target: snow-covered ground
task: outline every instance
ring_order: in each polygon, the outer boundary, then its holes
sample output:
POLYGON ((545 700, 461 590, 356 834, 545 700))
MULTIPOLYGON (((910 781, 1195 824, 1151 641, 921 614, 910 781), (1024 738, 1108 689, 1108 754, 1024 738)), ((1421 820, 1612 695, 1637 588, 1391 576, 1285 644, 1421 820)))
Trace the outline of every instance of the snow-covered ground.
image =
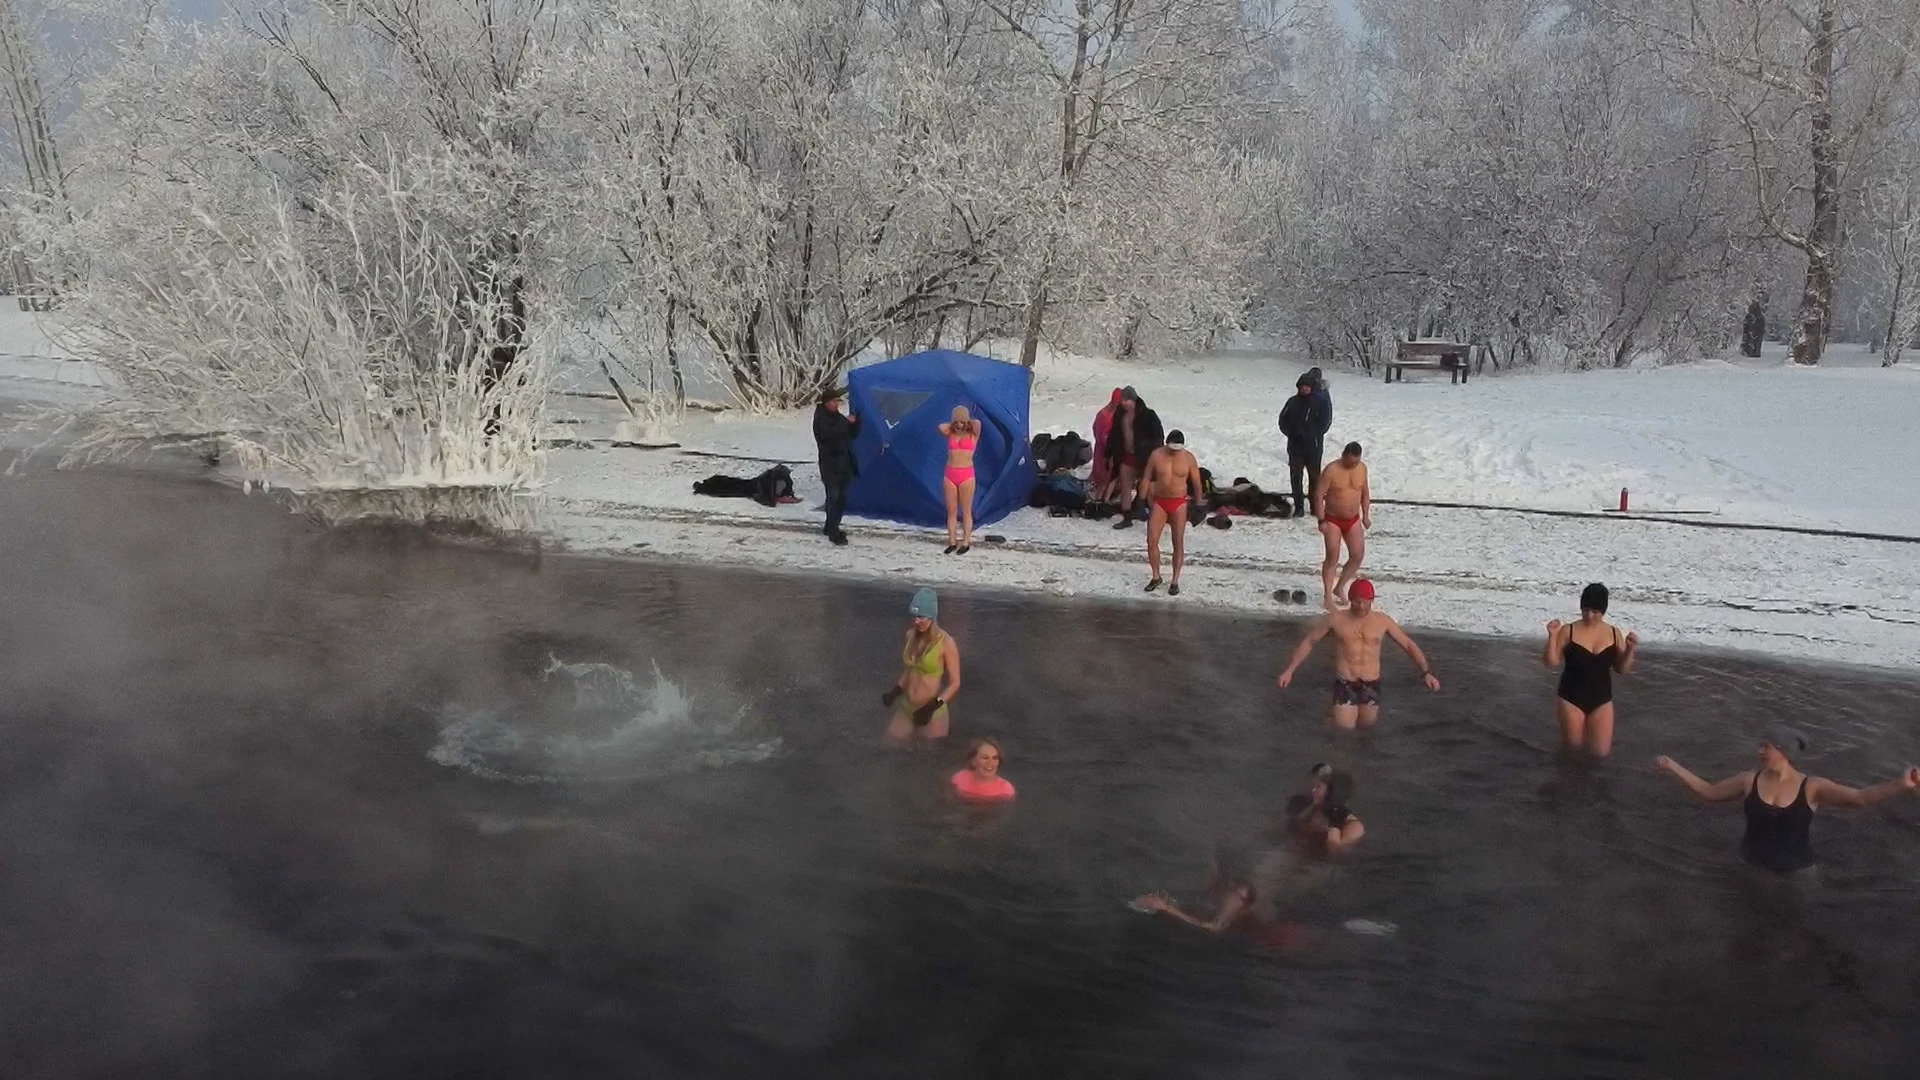
POLYGON ((55 342, 50 333, 50 316, 20 311, 10 298, 0 297, 0 395, 13 399, 64 400, 100 391, 101 379, 92 365, 75 359, 55 342))
MULTIPOLYGON (((1840 346, 1821 370, 1793 370, 1778 358, 1605 372, 1487 376, 1460 387, 1420 374, 1390 386, 1357 373, 1328 372, 1336 413, 1330 441, 1365 443, 1377 498, 1587 512, 1591 519, 1395 505, 1377 506, 1368 564, 1388 609, 1410 625, 1535 637, 1549 618, 1571 616, 1579 588, 1596 579, 1614 588, 1618 618, 1650 640, 1891 666, 1920 663, 1920 544, 1701 527, 1683 522, 1747 523, 1920 536, 1920 488, 1903 471, 1920 453, 1920 373, 1840 346), (1625 486, 1637 511, 1693 511, 1665 521, 1601 516, 1625 486)), ((598 446, 553 452, 547 505, 556 533, 575 549, 748 565, 776 570, 1284 613, 1301 611, 1270 599, 1278 588, 1316 590, 1319 540, 1308 522, 1238 518, 1230 531, 1196 528, 1182 597, 1144 596, 1143 531, 1023 511, 987 530, 1007 541, 949 558, 928 531, 849 519, 853 545, 834 549, 818 535, 820 490, 807 418, 692 414, 673 431, 683 450, 642 451, 607 446, 618 405, 570 397, 571 428, 598 446), (751 476, 772 461, 792 462, 802 504, 778 509, 692 495, 692 482, 715 472, 751 476)), ((1246 353, 1155 366, 1059 356, 1042 361, 1034 394, 1034 430, 1086 432, 1114 386, 1131 383, 1222 481, 1243 475, 1268 488, 1285 487, 1284 457, 1275 418, 1304 362, 1246 353)))
MULTIPOLYGON (((1377 498, 1595 513, 1586 518, 1380 504, 1368 560, 1385 608, 1410 625, 1535 638, 1548 618, 1570 617, 1580 586, 1599 579, 1614 588, 1616 616, 1650 641, 1890 666, 1920 664, 1920 544, 1702 527, 1690 523, 1748 523, 1920 536, 1920 488, 1904 470, 1920 456, 1920 373, 1911 364, 1885 370, 1860 350, 1838 346, 1819 370, 1791 369, 1780 357, 1607 372, 1486 376, 1461 387, 1430 375, 1394 384, 1330 369, 1336 416, 1330 443, 1365 443, 1377 498), (1667 521, 1601 516, 1626 486, 1637 511, 1691 511, 1667 521)), ((853 545, 834 549, 819 535, 820 497, 808 417, 691 413, 670 432, 682 448, 652 451, 611 447, 618 403, 569 395, 557 401, 564 427, 594 445, 551 451, 544 512, 554 537, 575 551, 734 564, 781 572, 842 574, 886 580, 1300 615, 1270 598, 1277 588, 1315 590, 1320 541, 1308 522, 1238 518, 1232 530, 1194 529, 1182 597, 1144 596, 1143 531, 1023 511, 985 531, 1007 540, 949 558, 930 532, 849 518, 853 545), (751 476, 772 461, 791 462, 802 504, 777 509, 692 495, 692 482, 715 472, 751 476)), ((1271 489, 1286 485, 1276 416, 1304 362, 1247 352, 1151 365, 1056 355, 1042 360, 1033 397, 1034 431, 1087 430, 1114 386, 1131 383, 1222 480, 1244 475, 1271 489)), ((0 397, 42 397, 98 386, 89 367, 62 357, 33 316, 0 310, 0 397)))

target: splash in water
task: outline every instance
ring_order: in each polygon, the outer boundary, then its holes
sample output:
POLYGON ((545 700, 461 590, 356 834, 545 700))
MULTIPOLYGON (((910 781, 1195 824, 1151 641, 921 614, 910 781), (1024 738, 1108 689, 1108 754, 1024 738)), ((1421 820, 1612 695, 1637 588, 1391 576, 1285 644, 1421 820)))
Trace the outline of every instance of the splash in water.
POLYGON ((703 709, 703 703, 653 667, 651 683, 643 685, 631 672, 602 663, 573 664, 550 658, 535 705, 523 710, 486 710, 456 714, 441 729, 439 741, 428 755, 436 762, 487 779, 521 783, 553 783, 625 781, 765 760, 780 751, 781 739, 766 732, 745 706, 732 711, 703 709))

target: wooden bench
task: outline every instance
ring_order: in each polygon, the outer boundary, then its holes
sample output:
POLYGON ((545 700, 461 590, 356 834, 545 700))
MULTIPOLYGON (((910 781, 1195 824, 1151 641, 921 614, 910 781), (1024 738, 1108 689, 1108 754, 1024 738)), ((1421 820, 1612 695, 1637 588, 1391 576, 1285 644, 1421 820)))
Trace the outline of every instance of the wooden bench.
POLYGON ((1395 359, 1386 362, 1386 382, 1404 381, 1404 371, 1409 368, 1421 369, 1448 370, 1451 383, 1465 384, 1469 374, 1469 363, 1473 347, 1467 343, 1426 340, 1398 341, 1395 359))

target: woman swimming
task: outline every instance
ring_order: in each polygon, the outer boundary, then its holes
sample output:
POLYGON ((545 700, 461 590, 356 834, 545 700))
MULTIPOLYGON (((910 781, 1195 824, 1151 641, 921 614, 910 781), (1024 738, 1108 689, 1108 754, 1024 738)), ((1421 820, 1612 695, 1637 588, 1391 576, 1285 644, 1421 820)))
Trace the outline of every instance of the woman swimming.
POLYGON ((1541 660, 1546 667, 1563 669, 1557 688, 1556 708, 1564 749, 1584 752, 1600 759, 1610 755, 1614 721, 1612 675, 1630 673, 1637 656, 1638 638, 1634 633, 1623 634, 1604 619, 1610 598, 1606 586, 1594 582, 1584 589, 1580 598, 1581 618, 1571 625, 1554 620, 1547 624, 1548 636, 1541 660))
POLYGON ((1776 872, 1790 872, 1812 866, 1815 860, 1810 843, 1810 829, 1815 811, 1823 806, 1859 809, 1920 788, 1920 768, 1910 767, 1895 779, 1857 790, 1824 778, 1808 776, 1795 768, 1787 754, 1807 750, 1807 737, 1791 728, 1774 728, 1758 743, 1758 768, 1709 784, 1667 756, 1656 758, 1656 768, 1669 774, 1707 803, 1743 802, 1746 826, 1740 849, 1742 857, 1752 865, 1776 872))
POLYGON ((955 406, 948 423, 940 425, 938 430, 947 440, 947 459, 943 482, 948 517, 947 524, 948 544, 945 550, 947 554, 964 554, 970 551, 973 526, 973 503, 976 486, 974 455, 980 435, 980 424, 971 419, 965 406, 955 406), (957 518, 964 522, 964 531, 957 531, 957 518))
POLYGON ((1352 775, 1321 762, 1313 766, 1311 773, 1313 780, 1309 793, 1292 797, 1286 808, 1287 833, 1310 855, 1334 855, 1349 849, 1365 836, 1364 824, 1349 810, 1355 786, 1352 775))
POLYGON ((971 742, 966 767, 953 774, 950 782, 957 796, 963 801, 971 803, 992 803, 1010 800, 1015 797, 1015 787, 998 772, 1002 759, 1002 752, 998 742, 989 737, 980 737, 971 742))
POLYGON ((907 633, 902 654, 903 671, 893 687, 881 696, 883 704, 894 710, 887 732, 889 739, 904 743, 918 736, 929 741, 944 737, 949 731, 948 705, 961 686, 959 651, 953 640, 936 624, 937 598, 932 589, 919 589, 910 601, 909 613, 913 621, 907 633))
POLYGON ((1253 865, 1243 852, 1224 846, 1216 849, 1212 872, 1205 890, 1215 905, 1211 918, 1188 913, 1175 905, 1165 893, 1151 893, 1132 901, 1130 906, 1140 911, 1166 914, 1197 928, 1217 934, 1234 929, 1256 926, 1259 918, 1256 908, 1260 898, 1253 881, 1253 865))

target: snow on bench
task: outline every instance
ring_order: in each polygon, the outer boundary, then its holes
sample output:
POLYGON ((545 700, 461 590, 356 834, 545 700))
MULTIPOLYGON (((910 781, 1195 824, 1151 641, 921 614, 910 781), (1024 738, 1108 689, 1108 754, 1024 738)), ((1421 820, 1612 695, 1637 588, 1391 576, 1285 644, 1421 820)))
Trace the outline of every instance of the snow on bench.
POLYGON ((1405 369, 1443 369, 1449 371, 1450 383, 1465 384, 1469 373, 1469 361, 1473 347, 1468 343, 1434 340, 1398 341, 1395 359, 1386 362, 1386 382, 1404 381, 1405 369))

